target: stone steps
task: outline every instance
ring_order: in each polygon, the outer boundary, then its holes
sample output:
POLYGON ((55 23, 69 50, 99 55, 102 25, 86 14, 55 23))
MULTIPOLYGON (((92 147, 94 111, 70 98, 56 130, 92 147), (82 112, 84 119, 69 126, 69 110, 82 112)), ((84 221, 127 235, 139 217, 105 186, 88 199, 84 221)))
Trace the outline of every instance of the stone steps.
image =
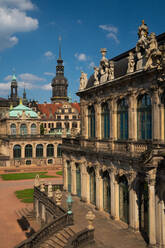
POLYGON ((68 242, 69 239, 74 235, 75 235, 75 231, 71 228, 74 226, 70 227, 67 227, 63 229, 57 233, 56 233, 50 237, 45 241, 41 244, 40 244, 39 248, 61 248, 65 247, 65 246, 68 242))

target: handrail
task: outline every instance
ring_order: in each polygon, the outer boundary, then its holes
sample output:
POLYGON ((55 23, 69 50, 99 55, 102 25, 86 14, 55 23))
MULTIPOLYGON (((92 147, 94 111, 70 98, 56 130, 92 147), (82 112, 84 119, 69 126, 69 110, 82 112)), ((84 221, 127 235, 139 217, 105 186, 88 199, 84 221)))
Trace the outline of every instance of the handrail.
POLYGON ((85 229, 77 233, 72 237, 71 237, 69 241, 64 247, 65 248, 77 248, 82 246, 80 245, 84 246, 84 244, 93 243, 94 241, 94 229, 90 230, 87 228, 85 228, 85 229))
POLYGON ((71 225, 73 221, 73 217, 72 215, 68 215, 68 213, 65 213, 64 215, 57 218, 42 228, 37 232, 34 234, 29 238, 22 242, 16 246, 14 247, 17 248, 32 248, 39 244, 41 242, 42 242, 49 237, 58 231, 59 231, 65 227, 65 226, 70 225, 71 225))

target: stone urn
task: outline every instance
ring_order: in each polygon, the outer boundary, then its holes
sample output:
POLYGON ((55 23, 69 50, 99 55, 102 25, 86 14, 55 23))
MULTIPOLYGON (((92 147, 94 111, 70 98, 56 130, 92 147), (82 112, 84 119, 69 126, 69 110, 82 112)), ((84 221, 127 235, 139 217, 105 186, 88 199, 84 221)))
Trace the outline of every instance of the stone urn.
POLYGON ((90 210, 90 212, 89 210, 86 216, 87 221, 88 219, 88 228, 89 230, 93 230, 94 228, 95 227, 91 224, 93 224, 93 219, 94 221, 95 217, 94 213, 90 210))
POLYGON ((54 194, 54 198, 56 203, 56 205, 59 205, 57 206, 61 205, 62 195, 62 193, 60 189, 57 189, 54 194))

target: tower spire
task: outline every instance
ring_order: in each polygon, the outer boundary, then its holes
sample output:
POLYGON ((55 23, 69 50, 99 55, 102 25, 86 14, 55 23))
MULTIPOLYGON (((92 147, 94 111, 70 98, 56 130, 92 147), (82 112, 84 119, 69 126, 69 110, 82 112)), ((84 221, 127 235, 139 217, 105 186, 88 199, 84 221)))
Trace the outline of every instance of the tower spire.
POLYGON ((62 39, 60 35, 58 41, 59 39, 59 60, 62 60, 61 55, 61 41, 62 39))

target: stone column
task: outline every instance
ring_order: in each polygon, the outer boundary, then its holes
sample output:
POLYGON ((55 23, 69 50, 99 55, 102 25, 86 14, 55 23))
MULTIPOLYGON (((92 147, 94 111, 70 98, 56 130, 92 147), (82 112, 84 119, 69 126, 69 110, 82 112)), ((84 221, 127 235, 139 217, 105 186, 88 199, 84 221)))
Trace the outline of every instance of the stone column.
POLYGON ((63 184, 63 189, 67 191, 68 189, 68 175, 67 166, 67 162, 65 158, 63 158, 63 180, 64 186, 63 184))
POLYGON ((100 210, 103 210, 103 180, 100 175, 99 173, 99 169, 97 169, 96 174, 96 193, 97 191, 96 196, 96 208, 100 210))
POLYGON ((85 162, 82 162, 81 165, 81 199, 82 201, 86 201, 86 169, 85 162))
POLYGON ((82 136, 86 139, 88 139, 88 106, 87 104, 83 104, 81 105, 82 107, 81 114, 82 112, 81 120, 82 134, 82 136))
POLYGON ((76 170, 75 161, 71 161, 71 181, 72 179, 71 186, 71 191, 72 195, 77 195, 76 184, 76 170))
POLYGON ((86 199, 87 203, 90 203, 90 176, 88 172, 87 173, 87 168, 86 170, 86 199))
POLYGON ((112 170, 110 174, 111 182, 111 217, 116 220, 120 219, 119 218, 119 186, 117 181, 115 177, 114 171, 112 170))
POLYGON ((134 140, 137 139, 137 110, 136 112, 137 106, 137 102, 136 97, 135 95, 131 95, 129 98, 129 103, 128 116, 129 120, 128 118, 128 124, 129 130, 128 128, 129 133, 128 136, 130 140, 134 140))
POLYGON ((102 134, 101 133, 101 105, 100 103, 96 103, 95 106, 95 125, 96 123, 95 127, 96 137, 97 139, 101 139, 102 134))
MULTIPOLYGON (((129 198, 129 227, 135 231, 138 231, 139 227, 139 221, 138 204, 138 198, 134 188, 133 185, 130 185, 129 198)), ((130 184, 134 184, 132 181, 131 183, 130 181, 130 184)))
POLYGON ((110 110, 110 137, 112 140, 116 140, 117 138, 117 104, 116 99, 114 99, 111 101, 110 110))
POLYGON ((57 143, 55 143, 54 146, 54 158, 57 158, 57 143))
POLYGON ((23 143, 21 146, 21 158, 24 159, 25 157, 25 145, 23 143))
POLYGON ((156 246, 156 227, 155 222, 156 218, 155 213, 155 180, 153 179, 149 179, 148 187, 149 197, 149 244, 154 246, 155 244, 156 246))
POLYGON ((36 157, 36 144, 32 144, 32 158, 35 159, 36 157))
POLYGON ((160 112, 159 101, 158 90, 154 90, 152 97, 152 134, 153 140, 158 141, 156 140, 160 140, 160 132, 161 128, 160 123, 160 112))
POLYGON ((47 150, 46 152, 47 148, 47 144, 45 142, 43 145, 43 158, 46 158, 47 156, 47 150))

